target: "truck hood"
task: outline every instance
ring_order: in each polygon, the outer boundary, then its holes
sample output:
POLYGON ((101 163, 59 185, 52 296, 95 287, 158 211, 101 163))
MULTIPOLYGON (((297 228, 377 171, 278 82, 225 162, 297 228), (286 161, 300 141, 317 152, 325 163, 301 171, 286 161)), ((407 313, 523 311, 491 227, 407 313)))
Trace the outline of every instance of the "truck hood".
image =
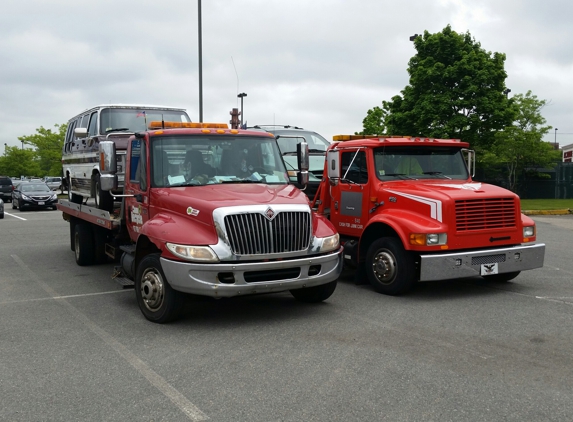
POLYGON ((305 194, 292 185, 268 185, 262 184, 238 183, 236 184, 225 184, 155 189, 152 194, 154 198, 152 203, 156 204, 156 212, 166 211, 172 214, 179 214, 185 216, 192 216, 211 225, 213 210, 223 207, 249 205, 300 204, 308 204, 308 200, 305 194))
POLYGON ((406 194, 440 200, 476 199, 507 197, 512 197, 517 198, 517 195, 503 188, 493 185, 478 182, 474 182, 447 180, 418 180, 384 184, 384 190, 390 193, 401 194, 406 194))
MULTIPOLYGON (((213 211, 218 208, 223 207, 255 205, 263 205, 270 206, 282 204, 310 206, 306 195, 293 185, 278 185, 250 184, 223 184, 187 187, 177 187, 152 189, 151 195, 150 220, 145 230, 153 231, 156 239, 189 245, 191 237, 193 244, 217 244, 217 234, 214 228, 213 211)), ((334 228, 314 224, 320 229, 331 234, 334 228)))

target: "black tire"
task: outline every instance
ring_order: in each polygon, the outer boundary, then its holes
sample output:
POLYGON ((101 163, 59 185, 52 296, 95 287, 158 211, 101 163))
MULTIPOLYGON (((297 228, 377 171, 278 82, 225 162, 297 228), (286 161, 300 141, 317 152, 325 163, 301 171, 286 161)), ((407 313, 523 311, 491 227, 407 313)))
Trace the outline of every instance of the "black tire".
POLYGON ((113 211, 113 206, 114 202, 110 192, 104 191, 101 190, 100 174, 98 173, 95 177, 95 185, 94 189, 95 193, 94 197, 97 208, 102 210, 109 211, 109 212, 113 211))
POLYGON ((69 226, 70 234, 70 245, 71 251, 74 251, 75 253, 75 230, 76 222, 72 219, 70 222, 69 226))
POLYGON ((0 214, 0 219, 3 219, 4 217, 4 213, 0 214))
POLYGON ((152 322, 162 324, 176 319, 179 315, 184 302, 184 295, 180 292, 173 290, 166 279, 160 263, 160 254, 156 253, 145 256, 138 265, 136 270, 135 287, 136 298, 141 311, 147 320, 152 322))
POLYGON ((516 272, 512 272, 497 274, 487 276, 483 276, 483 279, 488 281, 497 282, 507 282, 514 279, 515 278, 519 275, 521 271, 514 271, 516 272))
POLYGON ((74 248, 76 263, 80 266, 85 266, 93 264, 94 260, 94 244, 93 233, 91 225, 80 223, 76 223, 75 226, 74 248))
POLYGON ((80 195, 75 194, 71 192, 71 177, 68 177, 68 183, 67 181, 68 187, 68 197, 69 201, 73 203, 80 204, 83 202, 83 197, 80 195))
POLYGON ((93 230, 94 244, 94 260, 95 264, 104 264, 107 260, 107 256, 105 252, 105 245, 107 241, 107 237, 108 231, 105 229, 100 227, 94 226, 93 230))
POLYGON ((321 285, 312 287, 292 290, 289 291, 295 299, 301 302, 308 303, 316 303, 321 302, 327 299, 332 295, 336 288, 337 284, 337 280, 321 285))
POLYGON ((388 237, 375 240, 368 249, 366 257, 365 270, 369 281, 377 292, 389 295, 398 295, 403 294, 409 291, 415 286, 416 280, 415 262, 411 254, 404 249, 400 239, 388 237))

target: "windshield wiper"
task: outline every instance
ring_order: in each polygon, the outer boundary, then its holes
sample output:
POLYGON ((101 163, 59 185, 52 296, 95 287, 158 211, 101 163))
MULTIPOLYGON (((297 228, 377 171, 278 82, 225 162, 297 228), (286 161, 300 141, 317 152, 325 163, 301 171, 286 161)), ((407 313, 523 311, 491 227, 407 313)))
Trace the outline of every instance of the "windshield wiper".
POLYGON ((249 179, 239 179, 235 180, 224 180, 219 183, 225 184, 229 184, 248 183, 263 183, 262 181, 258 181, 249 179))
POLYGON ((424 175, 432 175, 439 176, 444 178, 449 179, 451 180, 452 178, 445 175, 442 172, 438 171, 434 171, 430 172, 423 172, 424 175))
POLYGON ((405 174, 401 173, 387 173, 383 176, 390 176, 399 177, 397 176, 404 178, 413 180, 417 180, 416 179, 405 174))
POLYGON ((115 131, 128 131, 131 129, 127 128, 123 127, 124 128, 116 128, 108 129, 104 132, 107 133, 115 131))

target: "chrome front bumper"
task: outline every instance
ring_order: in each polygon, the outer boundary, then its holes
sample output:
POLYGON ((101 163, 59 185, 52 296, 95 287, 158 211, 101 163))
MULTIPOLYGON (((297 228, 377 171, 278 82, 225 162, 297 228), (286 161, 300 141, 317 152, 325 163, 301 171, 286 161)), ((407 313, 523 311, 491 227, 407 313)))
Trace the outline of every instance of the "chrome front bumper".
POLYGON ((505 248, 485 249, 463 252, 426 255, 421 255, 420 268, 420 281, 445 280, 484 275, 482 271, 495 264, 498 274, 534 269, 542 267, 544 262, 545 244, 533 244, 505 248))
POLYGON ((342 253, 344 248, 340 247, 338 251, 324 255, 278 261, 262 262, 201 264, 169 260, 161 257, 162 268, 169 283, 173 289, 187 293, 215 297, 229 297, 252 294, 277 292, 320 285, 336 280, 342 271, 343 262, 342 253), (256 274, 256 277, 264 279, 266 273, 270 272, 301 268, 298 277, 269 281, 246 282, 245 273, 256 274), (220 282, 219 274, 232 274, 235 282, 220 282), (320 265, 320 271, 315 275, 309 275, 309 268, 315 270, 320 265))

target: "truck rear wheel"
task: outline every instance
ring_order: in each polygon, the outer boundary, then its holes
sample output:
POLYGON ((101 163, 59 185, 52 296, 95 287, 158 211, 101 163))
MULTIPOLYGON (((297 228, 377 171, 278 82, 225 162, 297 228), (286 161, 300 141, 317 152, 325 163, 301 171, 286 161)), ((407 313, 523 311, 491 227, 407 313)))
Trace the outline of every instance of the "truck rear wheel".
POLYGON ((290 290, 290 292, 295 299, 301 302, 310 303, 316 303, 321 302, 327 299, 332 295, 336 288, 337 280, 333 281, 322 285, 299 289, 290 290))
POLYGON ((161 266, 160 255, 156 253, 145 256, 138 265, 135 283, 135 291, 138 304, 145 318, 152 322, 159 323, 165 323, 174 320, 179 316, 184 300, 184 295, 180 292, 173 290, 167 281, 161 266))
POLYGON ((113 209, 113 202, 114 204, 113 198, 109 192, 101 190, 100 174, 98 173, 95 177, 95 196, 94 198, 96 203, 96 207, 99 209, 111 212, 113 209))
POLYGON ((85 266, 93 264, 94 258, 94 244, 93 233, 91 225, 83 223, 75 223, 74 248, 76 263, 81 266, 85 266))
POLYGON ((368 249, 366 258, 365 267, 366 273, 369 281, 377 292, 389 295, 400 295, 412 289, 416 281, 415 270, 415 263, 411 254, 404 248, 399 238, 388 238, 376 239, 368 249))
POLYGON ((483 279, 488 281, 499 282, 506 282, 512 280, 517 277, 520 273, 520 271, 514 271, 516 272, 512 272, 497 274, 487 276, 483 276, 483 279))

